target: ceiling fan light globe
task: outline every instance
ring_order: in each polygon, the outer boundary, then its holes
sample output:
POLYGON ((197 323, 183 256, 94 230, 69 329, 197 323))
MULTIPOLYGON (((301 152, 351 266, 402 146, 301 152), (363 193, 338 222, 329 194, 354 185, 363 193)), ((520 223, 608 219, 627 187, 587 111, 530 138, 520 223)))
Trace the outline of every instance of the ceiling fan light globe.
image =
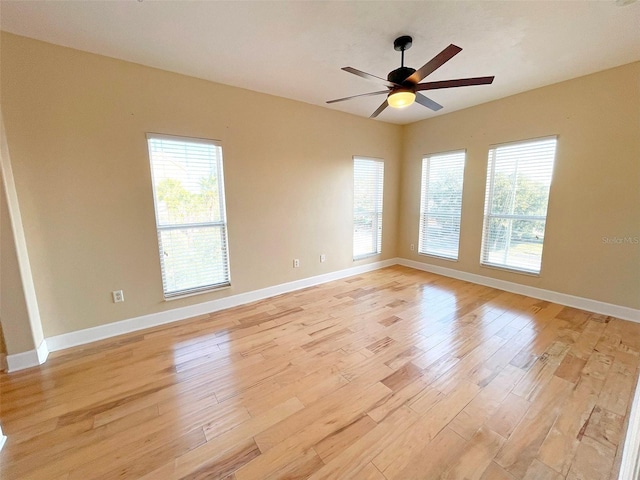
POLYGON ((400 92, 395 92, 389 95, 387 100, 390 107, 397 108, 404 108, 409 106, 414 103, 415 99, 415 93, 410 91, 398 91, 400 92))

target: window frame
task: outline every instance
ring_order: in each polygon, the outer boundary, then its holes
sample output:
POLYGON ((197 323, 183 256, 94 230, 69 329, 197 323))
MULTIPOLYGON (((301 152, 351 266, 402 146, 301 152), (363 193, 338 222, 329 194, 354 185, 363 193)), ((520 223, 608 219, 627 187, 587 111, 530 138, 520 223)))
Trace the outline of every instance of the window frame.
POLYGON ((224 165, 222 147, 222 142, 212 139, 146 132, 146 137, 149 160, 157 237, 164 299, 171 300, 228 288, 231 286, 230 258, 229 250, 224 173, 224 165), (167 140, 189 144, 201 144, 218 147, 219 151, 217 155, 217 174, 218 197, 220 209, 220 220, 203 222, 190 222, 177 224, 161 224, 158 208, 158 202, 151 144, 151 140, 167 140), (166 282, 166 268, 164 258, 164 251, 162 243, 162 232, 177 230, 186 230, 194 228, 206 229, 213 228, 221 228, 222 252, 225 264, 223 266, 226 277, 225 281, 212 284, 201 285, 196 287, 177 290, 168 290, 166 282))
MULTIPOLYGON (((544 250, 544 237, 546 237, 546 226, 548 215, 548 209, 557 158, 558 144, 558 135, 549 135, 547 136, 490 145, 487 156, 487 171, 483 217, 482 240, 480 254, 480 267, 496 269, 531 276, 539 277, 542 273, 544 250), (545 215, 522 215, 513 213, 515 206, 516 197, 514 193, 513 203, 510 209, 511 213, 506 214, 502 213, 498 214, 491 213, 495 190, 495 173, 496 163, 495 156, 498 149, 502 147, 510 147, 521 145, 532 144, 551 140, 555 141, 548 189, 546 199, 545 215), (497 218, 510 220, 537 221, 544 222, 545 234, 541 243, 540 266, 538 270, 534 270, 505 263, 500 264, 488 261, 489 253, 487 245, 490 240, 490 231, 487 226, 491 220, 497 218)), ((512 241, 510 234, 507 240, 509 247, 512 241)), ((514 191, 518 184, 514 184, 514 191)), ((516 173, 518 166, 516 162, 516 173)))
MULTIPOLYGON (((464 175, 466 167, 466 148, 442 152, 429 154, 422 157, 421 172, 420 199, 418 242, 417 250, 419 255, 422 255, 457 262, 459 258, 459 249, 461 233, 462 204, 464 193, 464 175), (458 234, 457 247, 455 256, 450 256, 433 252, 422 251, 423 243, 423 232, 425 229, 424 223, 425 219, 430 213, 424 210, 429 191, 428 184, 429 169, 431 161, 435 158, 443 156, 455 155, 461 153, 463 157, 462 168, 462 188, 460 194, 460 212, 456 215, 448 215, 449 217, 458 219, 458 234), (427 179, 427 184, 424 183, 427 179)), ((434 216, 446 216, 443 214, 434 214, 434 216)))
POLYGON ((384 199, 384 171, 385 163, 383 159, 370 157, 356 156, 352 156, 353 174, 353 199, 352 218, 353 224, 352 233, 353 237, 352 248, 353 261, 356 261, 382 254, 382 235, 383 221, 384 199), (356 218, 356 192, 355 188, 356 176, 356 162, 369 162, 378 169, 375 174, 380 178, 376 183, 376 205, 375 210, 366 213, 372 216, 372 246, 375 242, 375 251, 371 251, 356 255, 355 249, 356 229, 355 216, 356 218), (373 235, 375 235, 375 241, 373 235))

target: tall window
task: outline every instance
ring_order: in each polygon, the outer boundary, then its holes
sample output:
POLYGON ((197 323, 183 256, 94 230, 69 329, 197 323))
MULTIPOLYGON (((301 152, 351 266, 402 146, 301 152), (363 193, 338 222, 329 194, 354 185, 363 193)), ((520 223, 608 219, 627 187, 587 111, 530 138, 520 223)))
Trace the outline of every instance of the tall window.
POLYGON ((432 255, 457 260, 459 247, 460 225, 465 157, 465 150, 434 155, 423 158, 422 169, 421 200, 418 253, 432 255))
POLYGON ((485 265, 500 267, 535 274, 540 273, 545 230, 548 199, 555 157, 557 138, 553 137, 497 146, 489 150, 481 263, 485 265))
POLYGON ((384 165, 383 161, 354 157, 354 211, 353 252, 354 260, 368 256, 381 253, 382 235, 383 182, 384 170, 384 165))
POLYGON ((153 134, 147 136, 152 175, 158 237, 164 294, 167 298, 230 285, 228 262, 226 220, 224 193, 222 151, 220 144, 214 141, 153 134))

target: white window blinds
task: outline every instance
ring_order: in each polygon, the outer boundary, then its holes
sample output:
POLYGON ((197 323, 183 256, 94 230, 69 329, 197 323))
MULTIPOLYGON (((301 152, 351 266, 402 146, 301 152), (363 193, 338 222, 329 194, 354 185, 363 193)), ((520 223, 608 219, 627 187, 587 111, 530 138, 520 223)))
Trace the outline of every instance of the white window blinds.
POLYGON ((354 185, 353 252, 354 260, 368 256, 381 253, 382 235, 383 183, 384 171, 384 165, 383 161, 354 157, 354 185))
POLYGON ((421 200, 418 253, 458 260, 460 225, 465 159, 465 151, 455 151, 424 157, 422 165, 421 200))
POLYGON ((224 195, 222 147, 214 141, 153 134, 147 134, 151 166, 158 238, 164 293, 166 298, 229 285, 230 281, 228 262, 226 219, 224 195))
POLYGON ((536 140, 502 145, 490 149, 488 162, 481 264, 499 267, 536 274, 540 272, 545 230, 548 199, 555 157, 557 138, 553 137, 536 140))

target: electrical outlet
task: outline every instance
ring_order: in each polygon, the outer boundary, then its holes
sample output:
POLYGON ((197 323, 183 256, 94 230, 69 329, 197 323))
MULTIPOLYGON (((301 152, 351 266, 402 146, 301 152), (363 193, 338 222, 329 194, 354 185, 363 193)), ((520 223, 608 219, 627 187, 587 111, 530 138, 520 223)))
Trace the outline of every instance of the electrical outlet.
POLYGON ((415 246, 414 244, 410 244, 410 250, 413 251, 415 250, 415 246))
POLYGON ((294 259, 293 262, 293 266, 294 268, 298 268, 300 267, 300 263, 299 259, 294 259))
POLYGON ((321 254, 320 257, 320 262, 323 263, 326 261, 326 256, 325 254, 321 254))
POLYGON ((116 303, 124 302, 124 295, 122 290, 118 290, 116 291, 112 291, 112 294, 113 302, 116 303))

